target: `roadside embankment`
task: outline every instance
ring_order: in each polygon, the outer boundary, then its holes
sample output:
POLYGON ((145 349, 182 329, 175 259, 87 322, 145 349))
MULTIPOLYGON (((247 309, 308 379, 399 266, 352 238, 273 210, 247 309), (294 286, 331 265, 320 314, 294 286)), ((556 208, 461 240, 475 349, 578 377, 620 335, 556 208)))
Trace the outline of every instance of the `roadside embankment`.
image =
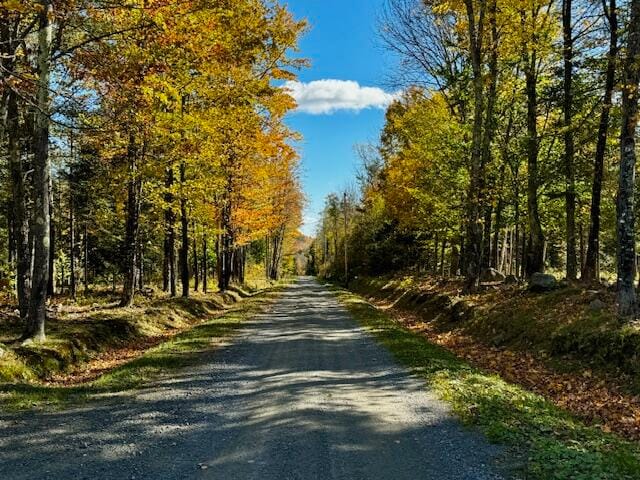
POLYGON ((488 285, 479 294, 462 296, 460 282, 435 278, 398 277, 394 278, 359 278, 350 283, 350 288, 390 314, 396 321, 485 370, 499 374, 503 378, 537 393, 606 431, 615 431, 629 438, 640 439, 640 326, 636 323, 620 323, 615 316, 614 294, 606 289, 594 290, 566 287, 542 293, 534 293, 519 285, 488 285))

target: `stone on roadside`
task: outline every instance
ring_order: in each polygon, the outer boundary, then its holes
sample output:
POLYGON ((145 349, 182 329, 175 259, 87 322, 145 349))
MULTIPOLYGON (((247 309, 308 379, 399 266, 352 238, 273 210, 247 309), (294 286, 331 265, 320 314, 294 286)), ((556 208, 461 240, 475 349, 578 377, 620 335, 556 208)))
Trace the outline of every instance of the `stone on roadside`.
POLYGON ((537 272, 532 275, 529 281, 529 290, 533 292, 543 292, 552 290, 556 288, 558 284, 557 280, 553 275, 541 273, 537 272))

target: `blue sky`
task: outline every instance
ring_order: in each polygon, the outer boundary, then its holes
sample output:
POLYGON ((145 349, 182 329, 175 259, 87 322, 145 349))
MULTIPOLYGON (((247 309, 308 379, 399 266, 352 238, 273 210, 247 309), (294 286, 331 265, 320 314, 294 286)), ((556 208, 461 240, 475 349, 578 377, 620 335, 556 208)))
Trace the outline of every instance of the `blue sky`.
POLYGON ((383 91, 388 73, 393 65, 392 60, 380 45, 376 31, 376 21, 384 0, 284 0, 297 19, 306 18, 311 26, 301 42, 301 55, 311 61, 311 67, 300 72, 299 82, 295 90, 301 109, 288 115, 287 124, 305 137, 299 146, 302 159, 302 178, 308 202, 305 212, 304 234, 315 234, 315 221, 323 207, 324 198, 329 194, 353 182, 358 162, 354 149, 355 144, 376 141, 384 121, 384 106, 391 97, 383 91), (341 82, 317 82, 321 80, 335 80, 357 82, 357 84, 341 82))

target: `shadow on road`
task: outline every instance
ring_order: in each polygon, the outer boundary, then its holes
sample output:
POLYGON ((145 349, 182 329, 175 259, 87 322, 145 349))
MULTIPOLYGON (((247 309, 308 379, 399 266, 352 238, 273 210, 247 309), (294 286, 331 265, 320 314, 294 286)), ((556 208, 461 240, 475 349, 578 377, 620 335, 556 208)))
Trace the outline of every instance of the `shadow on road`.
POLYGON ((309 279, 302 279, 284 293, 271 310, 248 321, 236 342, 206 356, 179 373, 134 391, 117 394, 82 408, 60 412, 0 416, 0 478, 15 479, 122 479, 133 478, 174 479, 197 478, 246 479, 472 479, 499 478, 492 465, 500 450, 472 432, 464 429, 451 417, 445 406, 426 391, 424 385, 395 364, 390 355, 358 327, 328 290, 309 279))

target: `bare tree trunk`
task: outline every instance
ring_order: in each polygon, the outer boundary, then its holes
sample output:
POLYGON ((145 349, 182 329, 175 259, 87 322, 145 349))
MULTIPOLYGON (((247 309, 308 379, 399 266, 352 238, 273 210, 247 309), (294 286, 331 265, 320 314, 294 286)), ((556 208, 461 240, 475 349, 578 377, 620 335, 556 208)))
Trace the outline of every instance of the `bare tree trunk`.
POLYGON ((165 227, 163 249, 163 291, 170 292, 172 297, 176 295, 175 286, 175 215, 173 209, 174 196, 172 191, 174 182, 174 174, 173 165, 169 165, 165 171, 165 188, 164 199, 165 203, 164 218, 165 227))
POLYGON ((565 194, 566 226, 566 275, 568 280, 573 281, 577 279, 576 246, 576 230, 575 217, 576 203, 574 157, 573 118, 573 88, 572 84, 573 66, 572 6, 572 0, 562 0, 563 47, 564 74, 563 89, 564 139, 564 159, 566 190, 565 194))
MULTIPOLYGON (((270 237, 268 233, 264 238, 265 244, 265 278, 268 279, 270 278, 270 237)), ((324 257, 323 266, 326 262, 326 251, 327 247, 326 236, 326 231, 323 227, 323 247, 324 257)))
POLYGON ((600 119, 594 164, 590 216, 590 224, 588 237, 586 257, 582 272, 582 281, 591 282, 598 280, 598 268, 600 224, 601 200, 602 187, 604 174, 604 163, 610 119, 610 113, 616 78, 616 66, 618 54, 618 24, 616 0, 609 0, 609 7, 606 9, 606 3, 602 3, 605 9, 605 17, 608 19, 610 34, 604 95, 600 119))
POLYGON ((34 193, 34 216, 32 229, 34 241, 34 251, 32 281, 32 285, 27 322, 23 338, 32 338, 39 341, 44 340, 45 334, 47 286, 49 281, 50 239, 50 213, 49 209, 51 168, 49 152, 49 118, 50 58, 52 39, 52 29, 53 7, 51 0, 40 0, 41 10, 39 14, 40 28, 38 34, 38 72, 37 105, 35 137, 35 153, 33 165, 34 193))
POLYGON ((465 290, 472 293, 478 288, 481 268, 482 228, 480 221, 480 204, 481 188, 483 184, 482 157, 482 133, 484 110, 484 94, 482 68, 482 45, 484 25, 484 16, 486 5, 484 0, 480 0, 480 10, 477 19, 473 0, 465 0, 468 27, 469 43, 469 51, 472 67, 473 81, 474 117, 473 122, 470 167, 470 181, 467 196, 467 226, 465 252, 465 265, 466 269, 465 290))
POLYGON ((585 252, 585 245, 584 238, 583 225, 582 220, 580 220, 578 226, 579 248, 579 264, 580 270, 582 270, 584 266, 585 252))
POLYGON ((538 171, 538 156, 539 142, 537 130, 537 57, 535 50, 527 55, 525 72, 527 100, 527 150, 528 172, 527 197, 529 232, 529 244, 527 250, 525 273, 528 278, 534 273, 544 271, 544 236, 539 216, 538 199, 538 188, 539 184, 538 171))
POLYGON ((490 265, 492 253, 491 248, 492 217, 493 207, 492 205, 487 205, 484 209, 483 234, 482 249, 482 256, 481 261, 482 271, 488 269, 490 265))
POLYGON ((509 244, 510 236, 511 229, 507 228, 503 230, 503 243, 502 247, 498 266, 496 268, 501 272, 507 272, 506 266, 508 255, 509 244))
POLYGON ((344 265, 345 285, 347 286, 349 285, 349 281, 348 244, 348 206, 347 193, 345 190, 343 197, 344 231, 344 265))
MULTIPOLYGON (((504 204, 501 193, 498 200, 495 213, 494 229, 494 233, 492 243, 491 254, 492 252, 490 266, 496 269, 500 269, 502 265, 498 264, 503 262, 500 261, 501 256, 500 253, 500 233, 503 229, 502 220, 502 215, 504 204)), ((504 174, 504 169, 502 169, 502 174, 504 174)))
POLYGON ((125 245, 124 245, 126 260, 123 290, 120 305, 125 308, 133 305, 135 294, 136 281, 138 277, 138 263, 137 258, 138 252, 140 207, 142 184, 138 163, 138 148, 136 144, 134 133, 131 133, 129 139, 129 145, 127 154, 129 162, 129 171, 126 228, 125 235, 125 245))
POLYGON ((138 242, 138 252, 137 256, 138 266, 138 280, 137 282, 139 291, 144 290, 144 271, 145 273, 144 266, 144 243, 145 245, 144 239, 138 242))
POLYGON ((76 300, 76 286, 75 263, 75 251, 76 247, 75 242, 75 221, 74 208, 75 210, 74 200, 73 171, 73 167, 71 167, 69 181, 69 241, 70 275, 70 288, 69 292, 72 299, 76 300))
POLYGON ((631 11, 628 29, 628 44, 622 95, 621 159, 620 163, 617 205, 617 224, 618 246, 617 271, 618 287, 618 312, 620 316, 626 317, 635 315, 637 311, 637 302, 634 284, 636 269, 634 192, 635 188, 636 144, 635 137, 637 124, 638 106, 638 86, 640 82, 640 0, 631 0, 631 11))
MULTIPOLYGON (((51 175, 49 177, 49 221, 50 225, 49 232, 50 243, 49 252, 49 276, 47 286, 47 297, 51 298, 56 294, 55 275, 55 262, 56 240, 56 227, 55 220, 54 197, 53 183, 51 175)), ((64 274, 61 277, 61 290, 64 283, 64 274)))
POLYGON ((208 240, 206 231, 203 235, 203 241, 202 248, 203 246, 202 268, 203 290, 204 294, 208 293, 208 246, 207 242, 208 240))
POLYGON ((232 251, 231 228, 231 210, 229 202, 230 192, 229 190, 227 193, 227 198, 223 203, 221 219, 221 230, 222 230, 220 242, 221 256, 219 261, 221 262, 220 266, 221 268, 220 273, 219 286, 220 290, 224 291, 228 289, 230 285, 232 269, 232 251))
POLYGON ((199 281, 198 258, 198 252, 195 228, 195 222, 193 225, 193 258, 194 280, 194 291, 199 291, 199 281))
POLYGON ((20 150, 19 139, 19 114, 16 93, 12 90, 9 94, 7 110, 7 147, 9 158, 9 163, 11 175, 15 246, 17 259, 16 264, 16 287, 20 317, 26 321, 28 313, 31 281, 31 252, 29 238, 29 221, 27 207, 27 192, 25 182, 26 173, 20 150))
POLYGON ((216 251, 216 273, 218 285, 219 290, 223 291, 223 283, 222 260, 222 235, 218 234, 216 237, 216 243, 215 247, 216 251))
POLYGON ((184 162, 181 162, 180 167, 180 202, 181 224, 181 237, 180 260, 181 275, 182 293, 182 297, 187 298, 189 297, 189 279, 190 281, 188 258, 189 245, 188 230, 188 219, 186 197, 186 193, 184 190, 184 186, 186 179, 186 166, 184 162))
POLYGON ((84 225, 84 229, 83 240, 84 244, 83 248, 84 252, 83 258, 84 262, 83 271, 83 278, 85 294, 88 290, 88 249, 88 232, 87 223, 85 220, 84 225))

